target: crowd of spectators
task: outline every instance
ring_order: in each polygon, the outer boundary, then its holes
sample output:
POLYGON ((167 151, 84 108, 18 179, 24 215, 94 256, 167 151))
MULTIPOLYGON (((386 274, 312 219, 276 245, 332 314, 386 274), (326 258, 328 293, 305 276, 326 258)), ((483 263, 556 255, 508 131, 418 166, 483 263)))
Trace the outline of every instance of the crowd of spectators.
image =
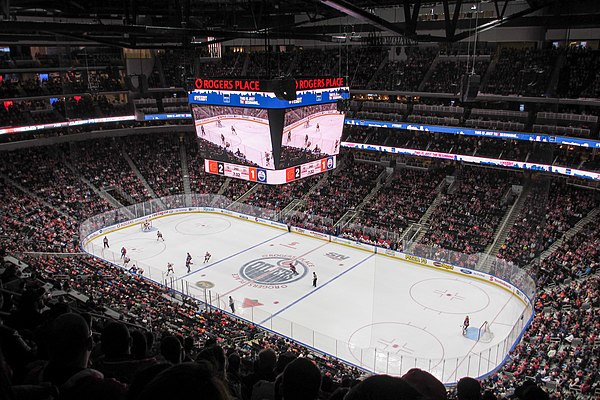
POLYGON ((217 62, 205 62, 200 64, 200 71, 203 76, 210 77, 215 77, 230 76, 237 77, 242 75, 242 71, 248 54, 244 52, 236 52, 225 50, 222 55, 221 59, 217 62))
POLYGON ((417 91, 438 51, 437 47, 406 47, 404 60, 401 55, 399 60, 394 59, 387 62, 384 67, 375 74, 368 87, 370 89, 410 91, 417 91))
POLYGON ((525 266, 542 251, 550 246, 598 204, 598 196, 595 192, 568 185, 561 181, 544 178, 530 183, 533 187, 527 195, 524 205, 498 254, 499 257, 512 262, 520 266, 525 266))
POLYGON ((123 139, 126 153, 130 156, 141 173, 158 197, 162 197, 184 193, 180 153, 179 137, 171 133, 157 133, 152 136, 150 141, 147 135, 133 136, 129 136, 123 139))
POLYGON ((259 78, 270 78, 274 76, 285 76, 289 75, 289 70, 296 53, 292 52, 275 52, 265 53, 264 51, 252 52, 248 54, 248 63, 245 76, 259 78))
POLYGON ((225 180, 222 176, 206 173, 204 159, 201 154, 195 136, 184 136, 184 143, 190 183, 190 188, 192 193, 201 194, 218 193, 225 180))
MULTIPOLYGON (((16 392, 43 395, 59 395, 55 390, 59 388, 61 398, 117 399, 136 398, 152 385, 151 380, 163 370, 192 367, 198 363, 212 378, 214 385, 223 385, 223 397, 210 397, 221 399, 251 399, 254 392, 269 390, 264 386, 269 382, 273 392, 273 383, 286 365, 297 359, 310 360, 310 364, 324 385, 316 384, 316 391, 323 390, 326 397, 344 382, 351 382, 362 373, 336 360, 309 350, 293 342, 271 334, 216 310, 204 308, 190 298, 175 298, 169 291, 139 275, 88 257, 67 258, 47 256, 42 258, 24 258, 26 278, 19 278, 20 270, 11 264, 4 265, 1 277, 4 287, 23 288, 18 292, 4 293, 1 353, 8 364, 2 366, 3 374, 9 366, 11 374, 2 376, 18 385, 41 385, 34 387, 15 387, 16 392), (85 355, 76 367, 72 363, 81 350, 85 355), (105 317, 110 312, 120 315, 120 321, 105 317), (266 381, 256 386, 260 380, 266 381)), ((197 393, 206 395, 207 386, 198 379, 186 383, 198 386, 197 393)), ((166 389, 172 395, 177 389, 170 384, 166 389)))
POLYGON ((43 251, 66 252, 73 251, 75 247, 73 241, 77 234, 77 221, 43 202, 39 197, 23 193, 16 188, 4 183, 0 187, 0 197, 3 201, 0 217, 0 242, 3 248, 16 252, 33 251, 43 251))
POLYGON ((566 57, 566 61, 560 71, 559 79, 557 89, 557 95, 561 97, 572 98, 586 97, 591 98, 596 98, 600 96, 600 87, 598 71, 600 67, 600 52, 584 47, 572 47, 567 50, 566 57))
MULTIPOLYGON (((12 254, 19 253, 30 266, 26 277, 14 282, 15 267, 8 265, 0 279, 23 295, 2 295, 2 352, 13 372, 13 383, 38 383, 30 379, 38 370, 25 367, 28 362, 38 360, 60 361, 48 347, 52 344, 65 351, 76 350, 72 343, 48 342, 58 331, 76 335, 77 318, 64 312, 76 307, 62 300, 81 292, 88 300, 76 306, 80 311, 98 313, 112 309, 122 317, 122 323, 104 322, 104 318, 93 317, 93 323, 85 325, 100 342, 91 356, 92 366, 104 375, 89 372, 119 399, 126 394, 134 399, 143 389, 174 386, 165 384, 166 371, 179 371, 171 364, 200 359, 228 357, 232 370, 223 372, 222 364, 214 362, 216 372, 205 372, 212 383, 239 398, 251 398, 254 386, 245 378, 269 375, 268 381, 284 370, 282 365, 273 372, 273 355, 260 349, 272 348, 282 362, 298 356, 315 361, 322 377, 320 398, 327 398, 340 385, 344 392, 362 372, 218 311, 206 311, 190 299, 175 299, 165 289, 138 275, 85 256, 29 258, 21 254, 28 251, 75 253, 78 222, 111 207, 64 164, 65 160, 98 188, 107 190, 124 202, 148 200, 149 195, 122 156, 125 150, 159 196, 183 192, 177 139, 159 133, 157 142, 150 143, 140 138, 98 140, 62 148, 22 150, 5 155, 0 162, 1 173, 32 193, 27 193, 8 183, 0 185, 0 247, 12 254), (122 354, 110 353, 111 330, 125 336, 127 331, 136 347, 122 354), (67 292, 50 302, 31 292, 32 286, 48 283, 67 292), (159 365, 154 371, 137 381, 136 371, 149 364, 159 365), (22 336, 27 348, 13 346, 14 341, 22 336), (141 336, 151 344, 140 347, 141 336), (165 374, 152 378, 164 369, 165 374)), ((549 256, 532 267, 540 288, 533 323, 502 369, 483 382, 483 387, 498 396, 509 396, 527 376, 548 389, 553 397, 573 399, 581 395, 593 396, 598 387, 598 278, 590 275, 598 273, 598 242, 600 221, 596 218, 549 256)), ((433 257, 474 267, 474 258, 448 259, 445 248, 468 253, 484 249, 506 208, 501 202, 511 183, 517 182, 506 173, 475 170, 459 173, 458 191, 450 193, 434 213, 430 230, 422 242, 441 246, 433 257)), ((301 209, 315 216, 308 217, 292 216, 288 221, 299 226, 360 238, 364 232, 335 232, 334 224, 348 211, 359 205, 375 186, 381 167, 348 161, 341 171, 296 182, 282 188, 260 186, 244 201, 280 211, 293 199, 301 199, 322 178, 325 184, 306 197, 301 209)), ((533 190, 501 255, 518 263, 526 263, 537 256, 598 203, 596 194, 551 180, 548 190, 533 190)), ((355 223, 384 229, 416 220, 430 202, 445 172, 407 170, 378 191, 372 202, 366 204, 355 223)), ((350 136, 383 144, 523 160, 531 150, 527 142, 513 143, 462 137, 445 140, 448 136, 425 134, 388 135, 390 131, 357 129, 350 136)), ((0 125, 14 126, 90 116, 115 115, 109 100, 98 98, 89 103, 85 97, 78 101, 70 99, 49 107, 27 100, 0 107, 0 125)), ((204 173, 204 163, 190 135, 184 136, 192 193, 217 193, 226 179, 204 173)), ((353 54, 356 84, 365 85, 378 65, 379 53, 353 54)), ((597 167, 597 158, 556 151, 558 165, 597 167)), ((223 194, 237 198, 253 186, 232 180, 223 194)), ((338 71, 337 50, 316 52, 313 59, 326 58, 331 71, 338 71)), ((225 72, 241 69, 246 55, 230 54, 232 63, 219 67, 225 72)), ((34 93, 40 86, 31 81, 23 88, 2 87, 3 93, 34 93)), ((50 367, 42 377, 60 387, 69 376, 54 376, 50 367)), ((74 395, 92 399, 106 394, 98 392, 74 395)), ((539 85, 525 88, 527 93, 539 93, 539 85)), ((85 131, 89 127, 74 127, 73 132, 85 131)), ((382 244, 373 236, 366 240, 382 244)), ((178 367, 194 369, 189 363, 178 367)))
POLYGON ((597 245, 600 232, 600 217, 597 216, 590 221, 575 235, 566 240, 551 254, 546 258, 534 264, 532 268, 532 272, 536 277, 539 286, 550 284, 559 285, 563 283, 568 279, 573 280, 598 272, 600 265, 599 259, 600 249, 597 245))
POLYGON ((74 143, 66 156, 66 160, 85 178, 98 188, 107 191, 124 205, 140 203, 150 199, 150 195, 121 153, 127 150, 125 143, 115 138, 108 138, 89 141, 82 144, 74 143), (89 152, 90 146, 95 151, 89 152))
POLYGON ((294 181, 288 184, 275 186, 267 185, 259 185, 257 189, 245 200, 245 203, 255 206, 272 210, 279 212, 285 208, 292 200, 300 200, 319 180, 323 178, 323 175, 316 175, 303 179, 294 181))
POLYGON ((600 332, 596 313, 600 304, 598 298, 600 281, 597 276, 581 281, 574 281, 568 284, 540 292, 535 302, 535 314, 529 329, 525 332, 522 342, 516 346, 502 370, 483 381, 483 386, 496 393, 508 395, 514 387, 514 382, 527 378, 547 388, 551 398, 564 399, 593 398, 597 395, 599 377, 598 352, 598 336, 600 332))
POLYGON ((110 66, 124 66, 122 53, 120 49, 113 47, 106 47, 92 50, 88 48, 83 49, 79 48, 72 51, 56 52, 49 54, 43 51, 34 53, 19 52, 19 55, 3 52, 1 56, 3 68, 12 69, 16 69, 25 67, 32 68, 54 68, 61 67, 66 68, 110 66))
POLYGON ((431 216, 429 229, 420 242, 433 247, 441 247, 446 249, 468 254, 483 252, 488 244, 493 240, 495 231, 510 204, 514 199, 509 192, 512 184, 519 183, 520 179, 516 173, 491 170, 482 174, 478 168, 464 167, 457 177, 458 181, 455 187, 449 190, 431 216))
MULTIPOLYGON (((536 315, 522 342, 502 370, 479 384, 469 379, 461 379, 455 391, 447 392, 438 380, 420 370, 411 370, 400 379, 377 376, 357 381, 362 372, 240 321, 223 312, 204 309, 192 300, 175 298, 166 290, 141 276, 87 257, 75 258, 25 258, 27 278, 21 277, 13 264, 6 264, 0 278, 4 286, 19 289, 3 295, 2 341, 3 377, 8 385, 3 390, 16 398, 45 398, 50 395, 98 399, 110 398, 153 399, 175 394, 208 395, 213 386, 219 388, 219 399, 251 399, 280 394, 284 398, 321 399, 337 399, 349 392, 347 399, 360 393, 381 398, 390 387, 384 380, 395 379, 397 384, 404 383, 405 398, 468 399, 465 387, 474 385, 476 394, 486 389, 487 398, 513 396, 525 400, 523 391, 531 386, 547 399, 544 386, 551 396, 592 395, 597 386, 598 371, 594 343, 598 333, 591 309, 598 308, 598 278, 572 283, 565 287, 546 291, 536 302, 536 315), (119 313, 121 320, 113 320, 102 315, 109 310, 119 313), (61 371, 78 357, 79 366, 74 369, 61 371), (204 368, 203 375, 196 376, 184 371, 204 368), (160 391, 160 395, 151 398, 151 391, 160 391), (591 341, 580 341, 578 337, 589 337, 591 341)), ((395 397, 399 394, 400 387, 392 386, 395 397)))
MULTIPOLYGON (((342 49, 334 48, 321 49, 315 48, 302 48, 297 50, 297 55, 292 67, 292 76, 297 77, 308 76, 306 77, 317 76, 339 76, 339 66, 345 65, 345 59, 340 56, 342 49)), ((342 76, 346 75, 342 71, 342 76)), ((344 55, 347 53, 344 50, 344 55)))
POLYGON ((236 201, 253 187, 256 183, 254 182, 234 179, 230 179, 229 183, 227 185, 224 190, 223 195, 229 199, 236 201))
POLYGON ((0 173, 41 198, 57 209, 70 215, 78 221, 82 221, 91 216, 99 214, 110 209, 108 202, 96 195, 93 190, 78 179, 61 161, 64 148, 57 146, 49 147, 31 148, 13 152, 5 152, 0 163, 0 173))
POLYGON ((405 168, 395 173, 389 182, 385 183, 369 203, 363 207, 358 216, 352 220, 352 224, 343 232, 346 236, 350 235, 365 240, 385 241, 389 238, 377 236, 378 231, 393 231, 399 235, 413 223, 418 222, 437 195, 436 190, 442 181, 451 171, 447 168, 441 167, 425 171, 421 170, 405 168))
POLYGON ((315 191, 309 194, 303 205, 303 211, 321 217, 330 218, 333 222, 337 221, 348 211, 358 206, 377 184, 377 180, 383 169, 381 166, 374 164, 364 164, 355 162, 351 157, 348 157, 345 165, 341 170, 329 175, 325 184, 320 187, 315 191))
MULTIPOLYGON (((233 397, 252 398, 254 380, 246 380, 247 376, 259 374, 264 357, 271 359, 268 372, 277 364, 272 355, 266 356, 263 349, 270 348, 285 361, 287 353, 314 361, 323 380, 320 398, 327 398, 339 386, 350 386, 361 372, 340 362, 236 319, 221 311, 205 310, 191 299, 176 298, 164 288, 143 278, 139 271, 131 272, 86 256, 35 258, 21 254, 27 251, 50 251, 72 253, 78 249, 73 241, 79 220, 108 207, 61 162, 65 159, 100 188, 108 182, 128 190, 139 185, 130 180, 130 168, 122 159, 120 152, 123 146, 146 178, 157 173, 145 164, 154 165, 159 158, 128 149, 135 147, 155 152, 154 146, 167 147, 165 157, 177 152, 177 138, 158 137, 163 144, 141 144, 137 138, 99 140, 64 148, 19 150, 2 159, 1 173, 37 195, 28 194, 10 184, 0 186, 0 194, 3 199, 0 226, 0 246, 10 254, 18 254, 29 267, 23 271, 27 277, 18 279, 16 266, 7 265, 1 277, 3 284, 23 291, 20 295, 4 293, 2 309, 6 338, 1 347, 13 372, 13 383, 38 383, 32 379, 39 363, 26 366, 30 361, 51 360, 49 366, 57 365, 56 353, 48 350, 52 343, 65 352, 78 350, 74 343, 46 342, 57 330, 76 335, 76 318, 67 312, 76 309, 93 315, 92 334, 100 343, 92 353, 90 365, 102 374, 91 373, 118 397, 136 390, 142 391, 160 370, 168 370, 182 361, 226 357, 241 369, 226 374, 216 361, 216 376, 230 376, 221 382, 233 397), (133 347, 120 352, 111 352, 109 348, 129 334, 133 347), (96 314, 110 312, 121 315, 121 323, 106 322, 96 314), (146 365, 162 364, 143 378, 136 376, 146 365), (38 287, 49 283, 56 296, 44 296, 38 287), (85 299, 75 304, 72 297, 85 299), (139 346, 145 337, 146 346, 139 346)), ((537 384, 548 387, 551 394, 564 397, 594 393, 598 381, 597 340, 599 327, 593 313, 598 309, 598 279, 594 277, 564 285, 570 279, 577 279, 598 272, 598 241, 600 221, 596 218, 535 267, 534 272, 542 290, 548 285, 564 284, 542 292, 536 301, 536 314, 532 325, 504 368, 483 382, 483 387, 500 396, 509 396, 526 377, 532 377, 537 384)), ((306 211, 337 221, 345 211, 357 206, 371 192, 382 169, 378 166, 358 163, 349 157, 341 169, 324 178, 320 176, 297 182, 283 189, 261 186, 247 200, 249 204, 281 208, 293 198, 300 199, 321 178, 326 184, 307 197, 306 211)), ((492 227, 509 184, 518 182, 513 173, 463 167, 458 176, 457 188, 434 214, 432 227, 445 218, 458 225, 467 220, 480 231, 470 236, 472 243, 460 250, 477 249, 479 237, 488 239, 486 227, 492 227)), ((391 180, 387 187, 406 194, 379 208, 367 206, 375 225, 384 227, 389 215, 379 213, 402 206, 402 199, 435 195, 434 190, 449 171, 439 170, 424 172, 405 170, 391 180)), ((552 183, 547 209, 560 232, 580 218, 598 200, 588 192, 552 183), (565 212, 560 203, 573 203, 565 212)), ((224 180, 217 176, 214 182, 195 186, 199 192, 216 193, 224 180)), ((418 219, 426 203, 406 204, 406 215, 418 219)), ((298 224, 331 231, 333 226, 318 226, 319 219, 306 218, 298 224)), ((188 165, 200 165, 202 159, 187 145, 188 165)), ((49 373, 40 375, 60 387, 69 376, 56 376, 49 373)), ((250 187, 233 183, 231 194, 241 193, 250 187)), ((198 183, 211 179, 198 168, 195 177, 198 183)), ((453 249, 463 245, 461 233, 457 227, 458 242, 448 241, 453 249)), ((384 194, 378 194, 371 203, 379 203, 388 199, 384 194)), ((266 380, 275 381, 276 372, 266 380)))
MULTIPOLYGON (((19 126, 57 122, 73 119, 133 114, 128 99, 106 93, 125 90, 122 63, 110 51, 93 57, 88 54, 67 57, 70 64, 76 64, 85 58, 102 63, 85 70, 73 70, 48 74, 48 79, 40 80, 39 74, 21 73, 8 74, 0 83, 0 99, 28 96, 44 96, 48 99, 15 101, 0 108, 0 126, 19 126), (92 93, 92 100, 87 95, 72 96, 77 93, 92 93), (40 101, 46 103, 41 109, 37 105, 40 101), (52 96, 60 96, 56 102, 52 96)), ((439 49, 435 47, 408 47, 399 56, 388 55, 390 49, 384 47, 345 46, 340 48, 316 49, 295 49, 286 53, 273 53, 273 67, 293 70, 293 76, 322 75, 347 75, 351 88, 363 88, 370 82, 369 88, 415 90, 423 83, 425 92, 458 93, 460 84, 460 78, 468 69, 464 60, 454 55, 448 56, 440 52, 432 76, 425 82, 421 82, 439 49)), ((549 75, 558 58, 559 50, 546 48, 541 50, 502 48, 492 57, 497 57, 494 70, 490 71, 487 86, 481 90, 497 94, 541 96, 548 90, 549 75)), ((233 52, 226 50, 221 58, 212 59, 199 53, 157 52, 156 71, 163 75, 154 86, 187 86, 182 77, 196 75, 190 71, 181 71, 183 59, 190 70, 192 61, 199 57, 199 74, 203 76, 241 76, 245 69, 246 74, 263 71, 262 53, 233 52)), ((584 96, 597 97, 594 91, 600 79, 595 79, 593 66, 597 63, 597 51, 571 47, 566 53, 566 60, 558 85, 558 95, 562 97, 584 96)), ((523 128, 503 128, 507 130, 542 132, 597 138, 597 126, 565 131, 553 130, 545 125, 540 129, 535 129, 530 121, 521 124, 523 128)), ((406 112, 400 113, 387 113, 388 120, 404 120, 408 117, 424 123, 429 116, 406 112)), ((437 118, 435 124, 462 125, 467 124, 468 106, 465 115, 454 118, 437 118)), ((483 77, 489 61, 481 56, 475 64, 475 70, 483 77)), ((468 119, 470 124, 483 129, 490 129, 490 120, 468 119)), ((37 132, 36 136, 53 135, 51 130, 37 132)), ((47 56, 49 64, 57 57, 47 56)), ((491 145, 490 152, 494 153, 495 148, 491 145)))
POLYGON ((116 67, 109 67, 111 68, 82 71, 74 70, 61 72, 45 73, 41 69, 39 74, 25 73, 14 73, 10 74, 10 79, 0 81, 0 98, 7 98, 33 96, 41 96, 71 94, 81 94, 93 91, 109 92, 125 90, 124 81, 120 70, 116 67), (44 76, 42 80, 40 74, 44 76))
POLYGON ((343 141, 376 145, 382 145, 390 147, 431 151, 516 161, 526 161, 593 171, 600 169, 597 157, 590 153, 589 149, 585 147, 561 145, 514 140, 500 140, 473 136, 453 135, 420 131, 354 126, 346 126, 343 135, 343 141))
MULTIPOLYGON (((63 122, 67 120, 72 120, 127 115, 133 115, 133 110, 126 98, 122 99, 118 97, 101 95, 91 96, 90 95, 57 98, 51 103, 49 99, 41 100, 16 100, 8 102, 0 106, 0 127, 6 127, 25 126, 63 122)), ((105 129, 103 126, 97 129, 105 129)), ((40 131, 41 135, 46 132, 40 131)))
MULTIPOLYGON (((472 61, 468 62, 464 60, 451 58, 450 59, 440 58, 437 63, 430 78, 424 83, 423 91, 439 93, 449 93, 456 94, 460 92, 461 88, 461 81, 462 77, 471 73, 473 69, 472 61)), ((489 64, 489 59, 479 59, 475 61, 474 70, 477 75, 483 76, 489 64)))
POLYGON ((378 71, 383 61, 388 55, 388 48, 365 46, 367 47, 349 47, 344 50, 349 54, 343 54, 342 55, 341 71, 338 69, 334 75, 339 76, 344 75, 344 66, 346 68, 348 79, 347 84, 354 89, 365 89, 374 77, 374 73, 378 71), (347 57, 344 61, 344 55, 347 57))
POLYGON ((503 95, 536 96, 545 96, 552 71, 559 53, 558 49, 527 49, 503 48, 497 56, 498 58, 495 68, 491 73, 486 86, 481 89, 481 92, 503 95))

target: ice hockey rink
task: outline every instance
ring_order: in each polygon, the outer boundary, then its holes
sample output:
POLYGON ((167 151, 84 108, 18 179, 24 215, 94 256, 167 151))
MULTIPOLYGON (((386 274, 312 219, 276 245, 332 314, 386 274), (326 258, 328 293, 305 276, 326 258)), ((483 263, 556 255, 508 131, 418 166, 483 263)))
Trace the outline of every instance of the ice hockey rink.
POLYGON ((85 246, 86 251, 122 266, 118 252, 124 246, 132 262, 143 267, 145 277, 168 284, 200 299, 208 298, 212 303, 229 312, 228 297, 234 298, 236 315, 370 371, 399 376, 414 366, 430 371, 445 383, 455 382, 463 376, 483 376, 500 365, 514 342, 504 340, 516 324, 521 330, 529 317, 525 303, 508 291, 487 282, 393 258, 217 213, 184 213, 153 219, 151 231, 143 231, 138 224, 105 233, 111 249, 102 249, 103 233, 85 246), (487 342, 477 341, 478 328, 486 320, 493 334, 487 342), (471 328, 463 336, 462 324, 466 314, 471 318, 471 328), (189 274, 185 265, 187 251, 194 257, 189 274), (175 275, 166 276, 168 262, 174 263, 175 275), (164 242, 156 240, 158 229, 164 235, 164 242), (291 260, 299 274, 294 275, 289 266, 291 260), (313 288, 313 272, 317 274, 317 286, 313 288), (207 250, 211 255, 210 261, 203 262, 207 250))

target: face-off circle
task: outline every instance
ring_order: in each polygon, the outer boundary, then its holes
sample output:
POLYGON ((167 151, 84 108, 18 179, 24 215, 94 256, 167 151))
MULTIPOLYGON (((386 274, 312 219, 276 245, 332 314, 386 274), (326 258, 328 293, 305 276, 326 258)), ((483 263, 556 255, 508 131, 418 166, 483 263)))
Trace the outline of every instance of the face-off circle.
POLYGON ((285 285, 299 280, 308 274, 308 267, 303 261, 289 257, 275 256, 269 256, 249 261, 242 266, 239 271, 239 276, 246 280, 257 284, 266 285, 285 285), (296 271, 293 271, 292 264, 296 271))
POLYGON ((231 222, 226 219, 220 217, 207 215, 203 215, 199 217, 197 216, 180 222, 175 226, 175 230, 182 235, 188 235, 199 236, 219 233, 228 230, 231 226, 231 222))
POLYGON ((409 292, 412 299, 418 304, 430 310, 448 314, 466 314, 478 312, 488 307, 490 303, 489 295, 481 288, 473 283, 455 279, 439 278, 433 278, 420 281, 412 285, 409 292))
POLYGON ((120 242, 121 245, 127 249, 127 255, 133 260, 140 261, 153 258, 161 254, 166 250, 166 246, 164 242, 159 242, 155 240, 151 239, 133 239, 127 239, 120 242))
MULTIPOLYGON (((394 373, 396 366, 399 371, 403 363, 417 363, 423 360, 439 360, 426 368, 435 368, 444 357, 445 351, 443 344, 437 337, 425 329, 405 323, 393 322, 379 322, 366 325, 356 330, 349 338, 348 343, 349 351, 359 364, 367 365, 372 369, 375 361, 375 368, 377 372, 394 373), (373 357, 378 357, 374 362, 373 357)), ((417 367, 425 367, 417 364, 417 367)))

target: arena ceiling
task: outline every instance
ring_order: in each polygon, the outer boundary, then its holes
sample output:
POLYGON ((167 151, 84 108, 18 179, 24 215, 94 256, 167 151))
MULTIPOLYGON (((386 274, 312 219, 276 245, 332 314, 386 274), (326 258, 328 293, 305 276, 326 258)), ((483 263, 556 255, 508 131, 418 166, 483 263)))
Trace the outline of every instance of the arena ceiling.
POLYGON ((352 21, 353 30, 374 36, 401 37, 408 41, 421 42, 455 42, 468 37, 477 31, 500 26, 541 26, 564 27, 600 25, 600 7, 597 0, 362 0, 355 1, 336 0, 134 0, 1 0, 0 43, 41 43, 71 40, 81 43, 98 44, 128 48, 172 48, 207 45, 206 37, 211 37, 213 42, 222 42, 239 38, 332 41, 338 33, 347 31, 347 24, 340 23, 340 16, 352 21), (480 19, 475 28, 470 20, 459 18, 459 14, 484 4, 492 10, 492 14, 480 19), (434 21, 424 21, 416 17, 425 10, 434 7, 441 9, 440 18, 434 21), (398 19, 392 20, 380 17, 378 11, 385 8, 397 10, 398 19), (424 34, 424 31, 440 31, 440 35, 424 34), (512 5, 519 4, 519 11, 511 13, 512 5))

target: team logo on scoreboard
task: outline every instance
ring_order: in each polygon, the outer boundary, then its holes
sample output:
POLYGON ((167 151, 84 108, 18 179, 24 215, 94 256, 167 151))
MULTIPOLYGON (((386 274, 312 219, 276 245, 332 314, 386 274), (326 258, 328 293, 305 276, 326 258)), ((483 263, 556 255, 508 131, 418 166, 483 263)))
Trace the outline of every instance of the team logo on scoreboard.
POLYGON ((333 167, 333 158, 331 157, 330 156, 327 160, 327 169, 332 169, 333 167))
POLYGON ((302 260, 283 255, 272 255, 246 262, 240 269, 238 274, 233 274, 234 279, 244 283, 250 282, 250 287, 267 288, 283 288, 293 282, 300 280, 308 274, 308 263, 302 260))
POLYGON ((266 172, 266 171, 262 169, 258 169, 257 172, 257 178, 259 182, 266 182, 267 177, 266 172))

